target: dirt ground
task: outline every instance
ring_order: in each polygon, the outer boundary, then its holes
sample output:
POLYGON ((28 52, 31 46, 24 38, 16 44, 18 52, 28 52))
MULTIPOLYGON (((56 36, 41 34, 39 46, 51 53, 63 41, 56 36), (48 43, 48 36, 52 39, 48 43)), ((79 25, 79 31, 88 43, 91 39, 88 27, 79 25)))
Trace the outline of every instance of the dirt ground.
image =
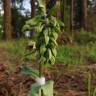
MULTIPOLYGON (((63 65, 65 64, 60 64, 56 63, 49 71, 48 70, 49 74, 45 74, 46 78, 48 79, 52 78, 50 79, 54 80, 54 96, 89 96, 87 95, 88 91, 88 73, 91 73, 92 75, 92 83, 93 89, 96 84, 96 64, 84 65, 79 66, 75 67, 69 66, 70 67, 63 65)), ((1 48, 0 49, 0 96, 27 96, 27 93, 30 88, 30 86, 33 82, 34 84, 34 79, 32 77, 28 77, 21 74, 21 69, 22 59, 21 61, 19 57, 12 56, 5 51, 7 49, 1 48)), ((25 63, 29 66, 35 67, 36 63, 37 62, 29 61, 25 63)))

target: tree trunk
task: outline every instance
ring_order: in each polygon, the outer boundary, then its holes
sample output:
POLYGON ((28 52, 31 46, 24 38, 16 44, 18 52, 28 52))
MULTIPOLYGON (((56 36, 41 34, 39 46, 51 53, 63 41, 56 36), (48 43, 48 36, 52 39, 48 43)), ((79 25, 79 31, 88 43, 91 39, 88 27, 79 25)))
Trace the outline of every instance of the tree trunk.
POLYGON ((64 23, 65 20, 66 10, 66 3, 67 5, 66 0, 60 0, 60 5, 61 9, 60 7, 61 13, 61 19, 64 23))
POLYGON ((35 0, 31 0, 30 3, 31 1, 31 17, 33 18, 35 15, 35 0))
POLYGON ((71 0, 70 3, 71 3, 70 6, 70 31, 74 30, 73 29, 73 13, 74 15, 73 11, 73 8, 74 4, 73 6, 74 0, 71 0))
POLYGON ((87 28, 87 8, 88 4, 87 6, 87 0, 82 0, 82 18, 81 22, 82 26, 86 31, 87 28))
MULTIPOLYGON (((35 0, 30 0, 31 8, 31 17, 32 19, 35 15, 35 0)), ((35 31, 34 33, 34 31, 36 30, 32 29, 30 32, 30 37, 33 38, 34 36, 35 31)))
POLYGON ((4 11, 4 36, 6 40, 8 40, 12 38, 11 25, 11 0, 5 0, 3 1, 4 11))

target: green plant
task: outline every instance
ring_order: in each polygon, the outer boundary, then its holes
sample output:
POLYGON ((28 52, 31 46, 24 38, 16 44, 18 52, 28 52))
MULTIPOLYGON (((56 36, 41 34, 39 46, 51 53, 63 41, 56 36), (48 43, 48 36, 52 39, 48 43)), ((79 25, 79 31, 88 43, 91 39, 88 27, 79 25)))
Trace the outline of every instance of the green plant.
POLYGON ((9 53, 16 56, 21 56, 21 58, 24 54, 25 48, 24 49, 25 41, 24 39, 18 39, 20 40, 15 40, 7 42, 6 45, 9 47, 6 48, 8 52, 9 53), (22 50, 21 51, 21 49, 22 49, 22 50))
MULTIPOLYGON (((60 27, 65 25, 59 20, 55 17, 50 14, 51 15, 47 14, 46 16, 46 9, 44 1, 45 2, 44 0, 38 0, 39 5, 38 12, 39 14, 33 18, 27 21, 24 27, 23 26, 23 30, 26 30, 33 29, 33 27, 38 34, 36 41, 36 47, 35 52, 37 52, 37 56, 39 60, 39 78, 43 77, 42 76, 42 71, 43 67, 48 67, 54 64, 55 63, 55 59, 57 54, 57 49, 56 49, 58 45, 56 41, 58 37, 58 32, 60 31, 60 27)), ((42 90, 41 89, 40 94, 42 94, 42 92, 41 92, 43 90, 44 91, 44 89, 41 88, 42 90)), ((36 90, 38 89, 39 91, 38 86, 37 87, 35 86, 37 88, 36 90)), ((42 96, 45 96, 43 91, 43 94, 42 96)), ((29 71, 32 72, 34 71, 29 71)), ((28 74, 30 75, 29 72, 28 74)), ((34 73, 36 73, 35 71, 34 73)))
POLYGON ((52 66, 55 62, 55 59, 57 52, 56 48, 58 44, 57 43, 56 41, 58 37, 58 32, 60 31, 60 27, 63 26, 63 23, 59 20, 53 16, 45 16, 46 14, 46 9, 44 5, 41 4, 43 4, 40 0, 38 1, 39 3, 39 15, 35 16, 34 18, 27 21, 23 29, 23 30, 35 28, 36 32, 38 32, 38 34, 36 42, 36 51, 39 53, 37 54, 39 58, 40 64, 44 66, 48 66, 52 64, 52 66))
POLYGON ((78 43, 79 44, 83 44, 94 43, 96 40, 96 33, 94 32, 88 32, 83 29, 81 29, 79 33, 79 30, 77 34, 77 32, 75 33, 74 34, 74 41, 78 43))
POLYGON ((96 48, 95 43, 92 43, 88 45, 90 48, 91 45, 91 48, 89 50, 88 56, 89 60, 93 62, 94 64, 96 61, 96 48))
POLYGON ((96 89, 95 87, 92 93, 92 88, 91 84, 92 78, 91 74, 89 72, 88 83, 88 96, 96 96, 96 89))
POLYGON ((86 47, 85 46, 83 47, 84 46, 74 45, 70 45, 66 44, 68 45, 60 46, 58 48, 58 53, 56 59, 57 57, 57 61, 65 64, 70 66, 71 65, 75 66, 73 65, 79 65, 87 63, 86 62, 86 47))
POLYGON ((88 83, 88 96, 91 96, 91 74, 89 74, 88 83))

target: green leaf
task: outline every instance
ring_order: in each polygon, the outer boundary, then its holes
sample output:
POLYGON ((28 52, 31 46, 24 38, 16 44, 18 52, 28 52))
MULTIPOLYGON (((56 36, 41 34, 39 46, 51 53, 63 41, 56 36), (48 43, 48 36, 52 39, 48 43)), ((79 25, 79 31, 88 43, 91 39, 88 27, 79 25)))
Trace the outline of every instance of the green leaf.
POLYGON ((35 46, 35 41, 32 40, 28 42, 28 46, 35 46))
POLYGON ((22 73, 25 75, 27 75, 35 77, 39 77, 39 72, 38 71, 28 67, 24 64, 22 67, 22 73))
POLYGON ((58 37, 58 35, 56 32, 52 32, 52 34, 55 39, 56 41, 58 37))
POLYGON ((27 21, 26 22, 24 26, 23 27, 22 31, 24 31, 32 29, 38 27, 42 21, 41 16, 35 16, 34 18, 30 19, 27 21))
POLYGON ((61 31, 59 26, 55 26, 57 27, 54 27, 54 31, 58 33, 59 32, 61 31))
POLYGON ((49 45, 50 47, 51 48, 56 48, 57 46, 52 42, 51 41, 49 45))
POLYGON ((40 64, 43 64, 44 66, 46 59, 46 58, 42 56, 40 59, 40 64))
POLYGON ((52 55, 51 51, 52 50, 48 49, 48 59, 51 59, 52 55))
POLYGON ((45 45, 41 45, 40 48, 40 54, 44 55, 43 54, 45 53, 46 49, 45 45))
POLYGON ((38 0, 39 8, 38 9, 40 14, 39 15, 41 14, 42 15, 44 16, 46 12, 45 1, 43 0, 38 0))
POLYGON ((42 32, 42 31, 44 27, 41 22, 40 24, 39 22, 38 27, 36 27, 36 32, 42 32))
POLYGON ((61 20, 57 19, 56 20, 59 25, 60 26, 64 27, 64 24, 61 20))
POLYGON ((42 33, 44 33, 44 37, 46 45, 50 42, 49 41, 48 30, 46 30, 42 33))
POLYGON ((93 94, 93 96, 96 96, 96 89, 95 87, 93 94))
POLYGON ((54 65, 55 61, 55 57, 53 55, 49 61, 49 64, 54 65))
POLYGON ((54 57, 56 57, 57 53, 57 52, 56 48, 52 48, 51 50, 54 57))
POLYGON ((28 96, 39 96, 39 91, 40 87, 36 82, 34 85, 33 83, 29 92, 28 91, 28 96))
POLYGON ((32 85, 30 91, 28 92, 28 96, 41 96, 41 89, 43 93, 43 96, 53 96, 53 83, 55 82, 51 81, 47 81, 45 85, 41 86, 40 87, 37 83, 33 84, 32 85))
POLYGON ((44 96, 53 96, 53 83, 55 82, 51 81, 49 81, 43 86, 41 86, 41 88, 43 91, 44 96))
POLYGON ((45 3, 44 5, 45 1, 43 0, 38 0, 39 6, 40 7, 44 7, 45 9, 45 3))
POLYGON ((27 21, 26 24, 32 26, 37 26, 41 21, 41 17, 39 16, 37 16, 27 21))
POLYGON ((22 29, 22 33, 23 32, 30 29, 30 25, 24 25, 22 29))
POLYGON ((55 39, 51 37, 50 39, 52 43, 54 43, 57 47, 58 45, 55 39))
POLYGON ((54 7, 50 9, 48 13, 48 15, 55 16, 56 14, 59 10, 59 2, 55 2, 57 3, 53 6, 54 7))
POLYGON ((47 36, 45 36, 45 40, 46 46, 49 42, 49 37, 47 36))
POLYGON ((55 20, 55 17, 51 16, 50 19, 50 24, 54 26, 55 28, 57 24, 56 18, 55 20))
POLYGON ((48 61, 47 59, 44 63, 44 67, 46 68, 50 67, 49 59, 48 61))

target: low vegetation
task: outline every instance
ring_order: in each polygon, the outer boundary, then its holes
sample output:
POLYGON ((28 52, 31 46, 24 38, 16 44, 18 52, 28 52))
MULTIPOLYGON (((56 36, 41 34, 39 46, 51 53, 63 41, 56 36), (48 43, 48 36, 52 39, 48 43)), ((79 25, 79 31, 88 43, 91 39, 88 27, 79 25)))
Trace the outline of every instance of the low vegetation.
MULTIPOLYGON (((57 58, 56 61, 57 62, 62 63, 66 65, 78 65, 85 64, 96 63, 96 46, 95 42, 90 42, 84 45, 83 43, 83 45, 81 44, 76 44, 78 43, 74 44, 70 45, 71 44, 60 45, 58 46, 58 50, 57 54, 58 54, 56 58, 57 58)), ((31 40, 20 39, 18 40, 9 41, 5 43, 4 41, 0 41, 0 45, 1 47, 5 47, 7 49, 8 53, 13 54, 11 55, 20 56, 18 57, 23 58, 26 53, 27 55, 28 51, 26 49, 28 41, 29 41, 31 40)), ((35 59, 35 54, 28 56, 26 56, 26 59, 30 60, 35 59)))

